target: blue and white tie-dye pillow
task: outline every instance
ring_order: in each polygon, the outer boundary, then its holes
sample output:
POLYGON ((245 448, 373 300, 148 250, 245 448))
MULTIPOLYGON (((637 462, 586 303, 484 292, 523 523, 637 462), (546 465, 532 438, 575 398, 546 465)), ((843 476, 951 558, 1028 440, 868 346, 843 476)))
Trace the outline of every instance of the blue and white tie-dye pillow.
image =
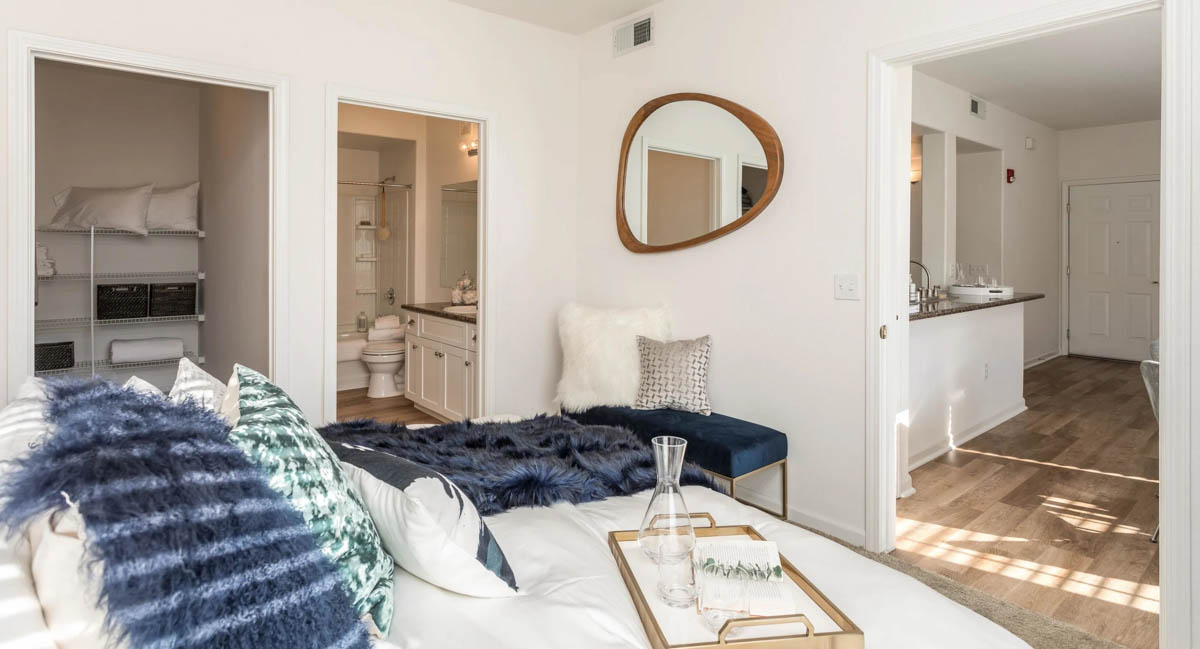
POLYGON ((330 445, 355 484, 375 523, 385 550, 407 571, 424 580, 447 590, 478 597, 504 597, 518 594, 516 580, 504 554, 472 503, 457 486, 441 474, 417 463, 380 451, 331 440, 330 445))

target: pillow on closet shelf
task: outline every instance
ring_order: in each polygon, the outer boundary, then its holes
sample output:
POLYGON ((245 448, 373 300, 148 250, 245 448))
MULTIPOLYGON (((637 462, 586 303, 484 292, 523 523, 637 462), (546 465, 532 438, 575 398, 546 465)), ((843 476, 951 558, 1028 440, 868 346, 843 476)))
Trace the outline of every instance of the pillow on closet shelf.
POLYGON ((50 223, 51 228, 62 229, 95 227, 116 229, 145 235, 147 231, 146 222, 154 185, 153 183, 140 186, 127 188, 99 188, 73 187, 57 194, 53 198, 57 211, 50 223))
POLYGON ((146 226, 150 230, 198 230, 198 194, 200 185, 198 181, 187 185, 174 188, 157 189, 153 191, 149 205, 146 226))
POLYGON ((477 597, 505 597, 518 595, 516 579, 502 550, 470 499, 450 480, 432 469, 388 453, 344 442, 329 440, 330 444, 358 491, 379 532, 383 547, 403 569, 425 581, 450 591, 477 597))

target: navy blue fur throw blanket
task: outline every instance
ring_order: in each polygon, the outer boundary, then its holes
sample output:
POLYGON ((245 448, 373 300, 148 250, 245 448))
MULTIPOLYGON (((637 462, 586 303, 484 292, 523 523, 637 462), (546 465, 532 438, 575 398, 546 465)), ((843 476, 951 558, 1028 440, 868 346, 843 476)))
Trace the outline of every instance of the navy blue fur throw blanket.
POLYGON ((268 485, 262 473, 227 438, 229 427, 218 415, 199 406, 136 393, 103 380, 47 381, 47 415, 55 431, 11 467, 0 493, 0 527, 15 531, 38 514, 65 508, 64 493, 69 495, 83 517, 89 555, 101 562, 101 604, 107 606, 107 630, 135 649, 157 649, 215 647, 235 649, 368 648, 368 635, 343 587, 338 569, 325 557, 299 512, 268 485))
MULTIPOLYGON (((426 466, 449 478, 472 500, 481 516, 493 515, 514 507, 545 506, 562 501, 579 504, 634 493, 655 487, 657 477, 652 448, 624 428, 596 425, 582 425, 564 416, 542 416, 511 423, 481 423, 459 422, 410 431, 401 424, 390 424, 367 419, 330 424, 318 430, 327 440, 353 444, 389 453, 426 466)), ((690 462, 683 467, 680 484, 714 487, 712 480, 696 465, 690 462)))

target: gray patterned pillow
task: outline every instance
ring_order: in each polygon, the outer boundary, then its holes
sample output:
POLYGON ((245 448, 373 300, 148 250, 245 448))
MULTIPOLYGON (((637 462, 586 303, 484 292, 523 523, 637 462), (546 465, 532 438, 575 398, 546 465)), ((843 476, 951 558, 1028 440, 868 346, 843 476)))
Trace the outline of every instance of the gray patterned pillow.
POLYGON ((666 408, 698 413, 706 416, 712 413, 707 390, 707 377, 711 348, 711 336, 706 336, 697 339, 666 342, 662 342, 641 336, 636 337, 640 360, 640 384, 634 408, 644 410, 666 408))

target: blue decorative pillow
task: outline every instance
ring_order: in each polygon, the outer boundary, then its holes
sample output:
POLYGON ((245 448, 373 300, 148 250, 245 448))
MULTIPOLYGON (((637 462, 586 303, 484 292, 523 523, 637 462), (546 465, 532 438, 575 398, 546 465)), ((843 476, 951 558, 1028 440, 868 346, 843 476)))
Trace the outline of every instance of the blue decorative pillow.
POLYGON ((421 579, 448 590, 477 597, 504 597, 518 594, 516 580, 504 554, 472 503, 456 485, 436 471, 397 456, 348 443, 330 440, 330 445, 357 488, 376 525, 384 548, 400 566, 421 579))

